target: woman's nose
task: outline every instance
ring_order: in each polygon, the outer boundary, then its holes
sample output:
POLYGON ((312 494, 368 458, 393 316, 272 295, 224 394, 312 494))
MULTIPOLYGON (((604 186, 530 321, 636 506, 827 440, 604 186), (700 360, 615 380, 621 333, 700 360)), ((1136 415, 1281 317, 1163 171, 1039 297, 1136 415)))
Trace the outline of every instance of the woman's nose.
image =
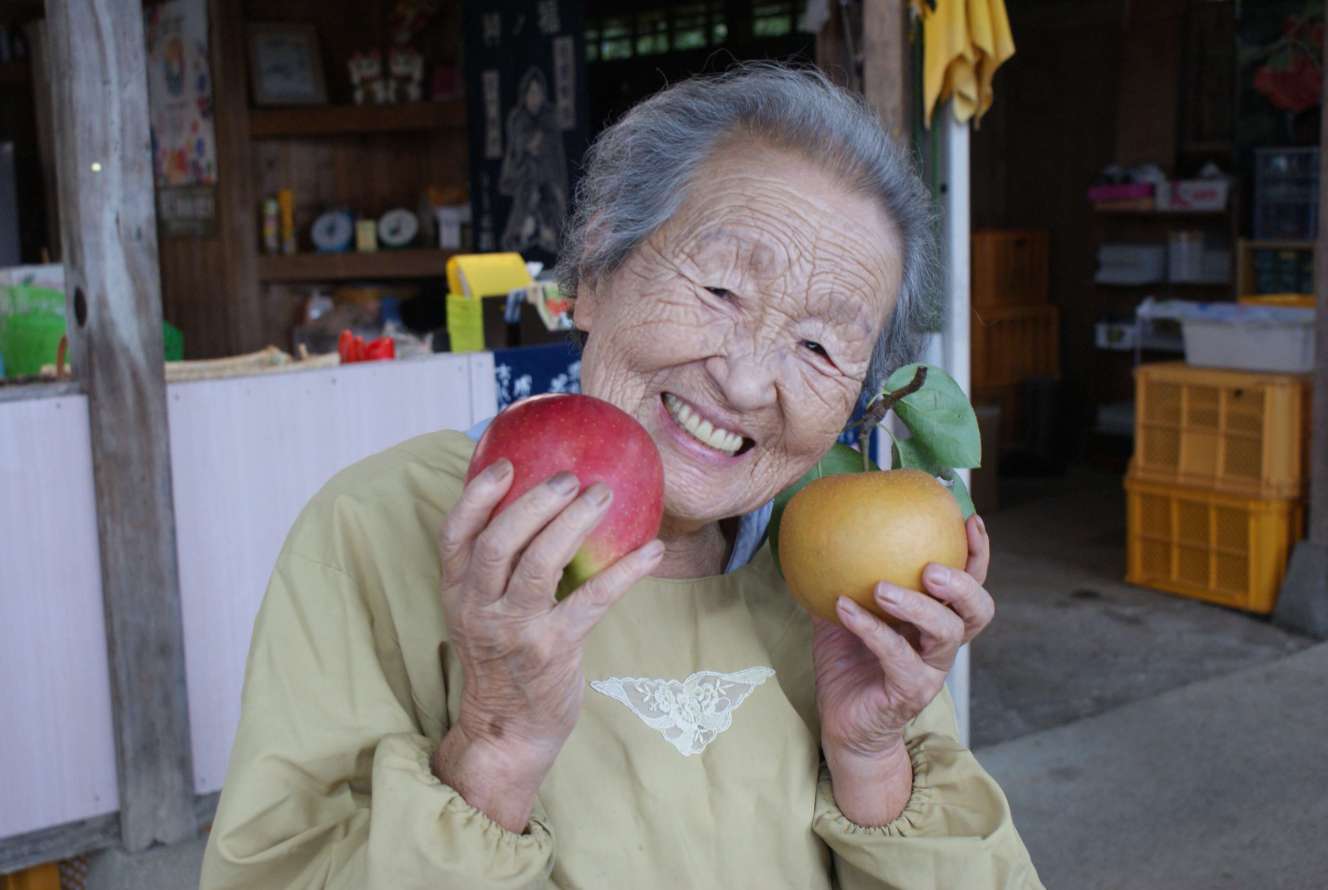
POLYGON ((738 411, 751 411, 768 406, 776 401, 776 385, 775 360, 773 356, 744 351, 740 354, 731 353, 713 357, 707 361, 707 369, 720 388, 729 406, 738 411))

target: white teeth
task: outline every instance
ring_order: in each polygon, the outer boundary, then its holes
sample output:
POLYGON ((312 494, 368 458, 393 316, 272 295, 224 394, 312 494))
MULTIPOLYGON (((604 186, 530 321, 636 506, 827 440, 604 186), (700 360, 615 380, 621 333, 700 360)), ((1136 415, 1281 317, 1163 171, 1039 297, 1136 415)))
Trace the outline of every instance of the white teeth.
POLYGON ((671 393, 666 393, 664 399, 666 407, 670 413, 688 433, 703 443, 715 449, 731 454, 735 453, 741 448, 743 440, 740 435, 714 426, 710 421, 699 418, 689 406, 671 393))

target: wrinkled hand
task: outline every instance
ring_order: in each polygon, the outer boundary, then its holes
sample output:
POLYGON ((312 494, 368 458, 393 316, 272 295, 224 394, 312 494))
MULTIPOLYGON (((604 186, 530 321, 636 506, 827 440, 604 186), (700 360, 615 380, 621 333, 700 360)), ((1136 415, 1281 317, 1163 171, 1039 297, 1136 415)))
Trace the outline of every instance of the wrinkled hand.
POLYGON ((502 459, 471 480, 445 521, 440 536, 443 609, 451 648, 460 660, 463 683, 458 719, 448 731, 435 758, 435 772, 475 806, 516 831, 523 827, 536 790, 577 722, 583 694, 582 654, 584 641, 599 619, 632 585, 656 567, 664 547, 653 541, 597 574, 559 603, 554 594, 564 569, 604 514, 613 495, 608 487, 597 483, 578 495, 579 482, 571 473, 560 473, 531 489, 491 519, 491 512, 509 490, 513 477, 511 462, 502 459))
POLYGON ((836 612, 844 626, 814 619, 813 652, 823 748, 839 795, 838 771, 858 778, 876 774, 879 764, 908 762, 903 743, 903 728, 939 694, 961 644, 969 642, 988 625, 994 614, 994 601, 984 588, 991 548, 984 525, 976 515, 965 525, 970 549, 965 572, 931 564, 923 574, 926 593, 902 589, 882 582, 876 589, 876 603, 897 623, 898 631, 844 596, 839 599, 836 612))

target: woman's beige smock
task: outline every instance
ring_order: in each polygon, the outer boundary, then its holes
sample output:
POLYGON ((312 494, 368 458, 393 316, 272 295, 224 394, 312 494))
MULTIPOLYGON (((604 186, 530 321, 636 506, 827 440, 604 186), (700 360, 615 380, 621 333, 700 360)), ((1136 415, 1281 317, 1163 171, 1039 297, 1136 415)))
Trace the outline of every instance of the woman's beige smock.
POLYGON ((430 756, 457 710, 463 681, 443 623, 436 535, 445 513, 458 498, 473 443, 460 432, 422 436, 349 468, 321 490, 298 519, 281 553, 258 617, 247 665, 242 715, 203 868, 203 890, 319 887, 450 890, 493 888, 846 888, 1040 888, 1000 788, 957 741, 950 700, 944 693, 911 724, 907 737, 915 774, 912 798, 898 820, 879 829, 854 826, 838 810, 819 754, 809 620, 792 602, 765 547, 749 565, 730 574, 694 580, 646 579, 627 593, 589 636, 583 661, 589 687, 580 720, 541 789, 536 812, 525 835, 500 828, 430 772, 430 756))

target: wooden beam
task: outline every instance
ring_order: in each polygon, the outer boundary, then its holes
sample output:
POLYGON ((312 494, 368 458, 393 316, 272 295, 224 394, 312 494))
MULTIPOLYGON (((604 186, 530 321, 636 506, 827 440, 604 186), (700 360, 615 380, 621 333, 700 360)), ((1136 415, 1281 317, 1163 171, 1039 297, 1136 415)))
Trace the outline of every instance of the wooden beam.
POLYGON ((837 0, 828 0, 829 16, 817 35, 815 52, 817 65, 835 83, 849 89, 856 89, 856 62, 847 44, 843 16, 844 12, 837 0))
POLYGON ((53 81, 54 128, 72 361, 87 391, 119 789, 121 841, 130 852, 194 836, 196 830, 163 366, 162 320, 151 163, 142 9, 139 0, 47 0, 49 70, 61 72, 53 81))
MULTIPOLYGON (((1321 640, 1328 640, 1328 224, 1321 223, 1317 234, 1315 288, 1317 298, 1315 364, 1312 379, 1312 396, 1309 471, 1310 475, 1309 509, 1310 527, 1306 539, 1297 543, 1280 590, 1274 617, 1274 622, 1293 631, 1321 640)), ((1319 219, 1328 211, 1328 187, 1319 187, 1319 219)), ((1328 175, 1328 151, 1320 151, 1320 182, 1328 175)), ((1328 115, 1322 115, 1320 145, 1328 147, 1328 115)), ((1328 69, 1324 69, 1324 85, 1328 88, 1328 69)), ((1328 51, 1328 35, 1324 36, 1324 49, 1328 51)))
MULTIPOLYGON (((1315 366, 1313 389, 1311 447, 1311 479, 1309 540, 1321 553, 1328 554, 1328 222, 1320 222, 1315 259, 1317 265, 1315 279, 1317 296, 1315 366)), ((1328 140, 1328 115, 1323 115, 1321 124, 1320 183, 1328 182, 1328 140)), ((1321 221, 1328 212, 1328 185, 1319 188, 1319 212, 1321 221)), ((1328 85, 1328 71, 1325 71, 1325 84, 1328 85)))
POLYGON ((0 403, 15 401, 52 398, 84 392, 82 383, 75 379, 43 381, 27 383, 7 384, 0 387, 0 403))
POLYGON ((864 97, 876 110, 889 134, 898 142, 907 143, 909 137, 911 73, 908 0, 863 0, 863 15, 862 60, 864 97))
POLYGON ((53 862, 115 846, 120 840, 119 816, 115 813, 108 814, 6 838, 0 842, 0 875, 43 863, 53 862))
POLYGON ((46 247, 52 262, 58 262, 60 257, 60 240, 58 194, 52 124, 52 90, 47 47, 47 30, 44 20, 37 20, 26 25, 24 30, 30 47, 33 101, 38 141, 38 155, 42 172, 47 226, 46 247))
POLYGON ((254 192, 248 99, 247 68, 248 45, 243 0, 210 0, 209 6, 213 67, 213 80, 218 170, 218 232, 223 244, 225 276, 224 289, 216 295, 227 302, 228 354, 243 354, 266 347, 265 315, 256 268, 258 252, 258 199, 254 192))

